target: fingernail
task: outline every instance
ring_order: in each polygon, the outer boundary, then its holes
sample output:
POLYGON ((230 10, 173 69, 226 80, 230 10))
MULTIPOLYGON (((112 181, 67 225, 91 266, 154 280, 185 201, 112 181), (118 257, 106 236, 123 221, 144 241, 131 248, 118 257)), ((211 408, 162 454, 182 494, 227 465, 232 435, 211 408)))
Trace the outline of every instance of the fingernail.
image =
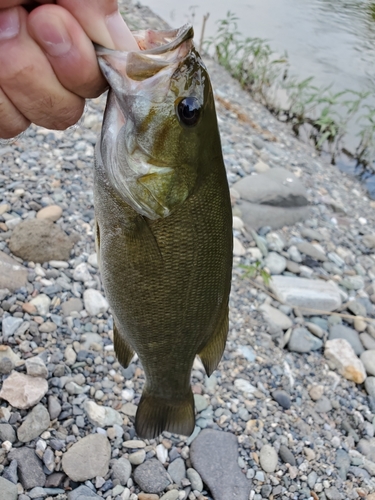
POLYGON ((7 9, 0 11, 0 41, 7 40, 13 38, 18 35, 20 28, 20 23, 18 14, 17 9, 11 8, 13 9, 7 9))
POLYGON ((140 50, 139 49, 138 45, 125 22, 121 16, 119 12, 113 14, 106 17, 106 25, 110 35, 117 50, 132 51, 140 50))
POLYGON ((38 41, 42 46, 42 47, 49 55, 54 57, 58 56, 62 56, 69 52, 72 46, 72 41, 69 34, 66 29, 65 26, 56 19, 53 23, 41 23, 36 34, 38 41))

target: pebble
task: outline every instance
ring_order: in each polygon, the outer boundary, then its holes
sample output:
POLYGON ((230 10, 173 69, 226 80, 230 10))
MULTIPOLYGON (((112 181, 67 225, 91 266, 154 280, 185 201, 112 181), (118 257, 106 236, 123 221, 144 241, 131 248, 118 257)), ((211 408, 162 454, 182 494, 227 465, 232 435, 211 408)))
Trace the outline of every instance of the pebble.
POLYGON ((310 398, 314 401, 316 401, 320 399, 323 396, 324 392, 324 387, 321 385, 313 385, 309 391, 310 398))
POLYGON ((319 413, 326 413, 332 410, 332 406, 330 401, 326 396, 322 396, 319 400, 316 401, 315 407, 315 411, 319 413))
POLYGON ((375 348, 375 340, 370 334, 366 333, 361 333, 359 336, 361 341, 363 345, 366 350, 374 350, 375 348))
POLYGON ((97 405, 94 401, 86 400, 83 406, 89 420, 93 425, 99 427, 103 428, 110 427, 116 425, 122 426, 123 420, 119 412, 110 407, 102 406, 97 405))
POLYGON ((360 357, 360 359, 368 375, 370 375, 375 376, 375 350, 370 350, 363 352, 360 357))
POLYGON ((33 449, 27 447, 17 448, 18 449, 13 448, 8 455, 9 460, 17 460, 19 479, 24 489, 28 490, 39 486, 44 487, 46 479, 43 469, 41 460, 38 458, 33 449))
POLYGON ((360 340, 358 332, 350 328, 340 324, 331 327, 329 334, 329 340, 338 339, 344 339, 349 342, 353 349, 355 353, 359 356, 364 352, 364 348, 360 340))
POLYGON ((0 477, 0 500, 17 500, 18 496, 18 490, 16 485, 6 479, 0 477))
POLYGON ((96 316, 100 314, 104 313, 108 310, 109 306, 108 302, 98 290, 92 289, 86 289, 83 296, 84 300, 84 305, 86 310, 90 316, 96 316))
POLYGON ((280 328, 284 330, 291 328, 293 324, 289 317, 281 311, 273 307, 268 304, 262 304, 259 308, 268 324, 280 328))
POLYGON ((278 458, 276 450, 270 444, 265 444, 261 449, 259 458, 261 467, 265 472, 270 473, 274 472, 276 470, 278 462, 278 458))
POLYGON ((48 384, 46 380, 40 377, 33 377, 16 372, 13 372, 4 382, 0 394, 0 398, 4 399, 10 403, 14 407, 20 409, 27 409, 34 406, 41 401, 41 400, 48 391, 48 384))
POLYGON ((293 454, 292 453, 285 445, 281 445, 279 451, 279 452, 280 457, 284 463, 288 463, 292 466, 294 466, 296 465, 296 461, 293 454))
POLYGON ((35 377, 41 377, 47 379, 48 377, 48 372, 47 368, 45 364, 41 358, 36 356, 32 358, 28 358, 25 363, 27 374, 27 375, 35 377))
POLYGON ((197 471, 204 482, 210 490, 215 500, 226 500, 233 497, 233 491, 235 491, 238 498, 248 499, 250 492, 250 484, 246 479, 238 466, 238 447, 237 438, 232 434, 211 429, 203 429, 198 436, 192 443, 190 449, 190 456, 193 467, 197 471), (206 459, 210 456, 210 460, 206 459), (225 467, 221 466, 225 463, 225 467))
POLYGON ((51 300, 47 295, 43 294, 39 294, 39 295, 30 301, 30 305, 34 306, 36 308, 37 312, 39 315, 44 316, 48 314, 51 303, 51 300))
POLYGON ((44 219, 49 220, 53 222, 56 222, 62 215, 62 208, 59 206, 55 205, 51 205, 46 207, 45 207, 38 211, 36 217, 38 219, 44 219))
POLYGON ((169 464, 168 468, 168 472, 172 479, 174 483, 180 486, 181 482, 186 476, 186 469, 184 460, 181 458, 177 458, 169 464))
POLYGON ((129 461, 134 465, 138 465, 142 464, 145 461, 146 453, 143 449, 141 450, 140 450, 130 454, 129 457, 129 461))
POLYGON ((375 399, 375 377, 370 376, 366 378, 365 383, 365 388, 368 394, 375 399))
POLYGON ((332 367, 333 368, 337 369, 340 374, 347 379, 359 384, 363 383, 366 378, 366 373, 365 368, 361 361, 357 357, 352 347, 346 339, 335 339, 333 340, 328 340, 325 345, 325 349, 324 354, 332 367))
POLYGON ((264 260, 264 264, 268 269, 271 275, 278 275, 283 273, 283 272, 286 268, 287 263, 286 259, 282 256, 275 252, 270 252, 264 260))
POLYGON ((112 468, 112 479, 119 481, 120 485, 125 486, 127 484, 132 472, 131 464, 127 458, 121 457, 113 463, 112 468))
POLYGON ((291 402, 289 394, 285 391, 281 390, 275 390, 277 391, 273 391, 272 396, 277 402, 281 406, 285 409, 289 409, 291 406, 291 402))
POLYGON ((164 494, 160 499, 161 500, 177 500, 179 497, 179 491, 174 489, 175 490, 171 490, 164 494))
POLYGON ((72 446, 63 456, 62 461, 62 468, 69 478, 77 482, 82 482, 97 476, 103 477, 107 474, 109 466, 109 462, 111 454, 111 447, 107 438, 101 434, 92 434, 83 438, 72 446), (84 457, 90 457, 89 461, 85 460, 84 457))
POLYGON ((24 321, 20 318, 15 317, 11 316, 8 316, 2 319, 2 332, 4 339, 6 339, 12 336, 23 322, 24 321))
POLYGON ((166 488, 170 483, 167 473, 160 461, 153 458, 146 461, 137 467, 134 472, 134 478, 135 482, 139 485, 142 490, 147 493, 159 493, 166 489, 166 488))
POLYGON ((188 468, 186 472, 187 477, 189 480, 191 484, 192 489, 201 492, 203 491, 203 484, 202 480, 200 476, 196 470, 192 468, 188 468))
POLYGON ((320 349, 323 345, 322 341, 318 338, 310 333, 306 328, 300 327, 293 330, 288 344, 288 349, 291 351, 301 353, 306 353, 311 351, 320 349))
POLYGON ((27 416, 22 424, 18 429, 18 439, 20 442, 27 443, 40 436, 45 430, 49 428, 50 424, 50 417, 47 409, 41 404, 36 405, 27 416))
POLYGON ((246 254, 246 250, 245 248, 238 238, 234 237, 233 240, 233 255, 239 257, 243 256, 246 254))

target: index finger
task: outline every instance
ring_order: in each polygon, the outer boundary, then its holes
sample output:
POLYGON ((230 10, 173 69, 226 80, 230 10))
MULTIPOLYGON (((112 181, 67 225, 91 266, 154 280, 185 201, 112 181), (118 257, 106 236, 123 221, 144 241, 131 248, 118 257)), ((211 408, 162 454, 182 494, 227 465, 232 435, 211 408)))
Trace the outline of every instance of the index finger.
POLYGON ((90 39, 95 42, 107 48, 112 49, 130 51, 139 50, 138 45, 118 10, 118 4, 117 0, 57 0, 57 4, 68 10, 78 21, 90 39))

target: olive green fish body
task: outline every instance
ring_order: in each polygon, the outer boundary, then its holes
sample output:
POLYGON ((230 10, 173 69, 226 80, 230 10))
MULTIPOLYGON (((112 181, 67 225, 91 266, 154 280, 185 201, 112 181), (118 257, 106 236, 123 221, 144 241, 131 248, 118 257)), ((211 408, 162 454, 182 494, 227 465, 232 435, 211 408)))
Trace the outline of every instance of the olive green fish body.
MULTIPOLYGON (((230 289, 232 257, 232 221, 229 191, 222 156, 212 91, 207 75, 200 79, 200 88, 191 84, 191 75, 186 78, 181 90, 172 87, 180 81, 178 71, 204 70, 196 52, 187 46, 182 61, 178 59, 169 76, 167 92, 161 101, 144 101, 144 96, 127 96, 123 110, 119 101, 121 97, 111 90, 106 111, 101 142, 97 149, 95 173, 95 206, 99 259, 103 284, 113 313, 115 326, 114 337, 116 353, 124 366, 128 365, 135 350, 145 370, 146 381, 136 418, 136 430, 141 437, 153 437, 164 430, 188 435, 194 430, 194 405, 190 384, 190 374, 195 355, 200 354, 208 375, 214 370, 222 355, 228 330, 228 300, 230 289), (176 118, 175 102, 186 94, 201 99, 202 112, 196 125, 185 127, 176 118), (125 180, 109 169, 120 158, 125 180), (134 178, 134 184, 123 186, 136 169, 142 170, 134 178)), ((141 83, 160 74, 159 68, 147 71, 147 61, 143 61, 141 83)), ((113 89, 114 81, 106 75, 113 89)))

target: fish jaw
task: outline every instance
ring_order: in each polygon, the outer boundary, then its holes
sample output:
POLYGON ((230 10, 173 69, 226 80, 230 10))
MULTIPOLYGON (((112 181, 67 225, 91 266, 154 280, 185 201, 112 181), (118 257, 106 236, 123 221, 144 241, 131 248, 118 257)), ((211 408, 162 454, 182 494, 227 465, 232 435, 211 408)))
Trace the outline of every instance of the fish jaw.
POLYGON ((176 104, 186 95, 194 99, 198 106, 204 106, 205 88, 208 84, 204 66, 193 46, 193 31, 191 26, 187 25, 177 30, 155 32, 150 30, 135 33, 136 38, 143 51, 133 52, 121 52, 97 47, 98 60, 103 73, 110 85, 110 93, 106 108, 101 139, 97 152, 107 169, 109 180, 124 201, 138 213, 152 220, 169 216, 173 209, 185 201, 192 191, 196 180, 196 162, 179 156, 179 149, 186 146, 185 136, 189 136, 190 147, 194 152, 197 139, 192 131, 185 130, 181 125, 176 114, 176 104))

